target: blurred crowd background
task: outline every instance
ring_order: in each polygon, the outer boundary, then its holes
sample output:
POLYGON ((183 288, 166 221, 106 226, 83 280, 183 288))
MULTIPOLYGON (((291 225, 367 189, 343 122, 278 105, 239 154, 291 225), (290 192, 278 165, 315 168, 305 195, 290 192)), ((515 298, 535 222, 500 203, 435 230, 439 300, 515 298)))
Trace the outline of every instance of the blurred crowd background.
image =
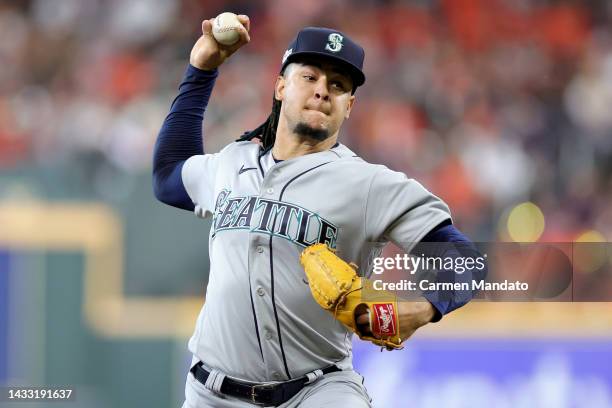
MULTIPOLYGON (((112 210, 123 225, 123 294, 202 297, 207 274, 207 230, 190 215, 154 202, 150 177, 153 145, 187 64, 190 49, 200 33, 201 20, 227 10, 251 16, 251 42, 223 65, 204 120, 205 151, 214 152, 261 123, 270 112, 274 83, 285 48, 301 26, 313 25, 339 28, 365 47, 366 85, 357 91, 357 104, 339 139, 368 161, 382 163, 415 178, 450 205, 456 224, 475 241, 608 241, 612 236, 612 0, 261 0, 1 0, 0 11, 0 221, 21 206, 2 209, 3 203, 100 203, 112 210)), ((80 383, 90 386, 80 393, 83 406, 175 406, 180 400, 188 357, 183 332, 167 339, 132 334, 120 340, 90 331, 78 296, 67 308, 71 290, 80 291, 82 264, 74 253, 58 255, 44 248, 14 245, 4 236, 0 244, 0 383, 80 383), (36 355, 46 362, 47 370, 32 377, 23 367, 37 367, 36 355), (139 363, 147 365, 154 386, 138 376, 139 363), (35 299, 32 284, 47 295, 35 299), (93 361, 98 370, 93 375, 86 362, 93 361)), ((610 315, 590 314, 589 326, 599 333, 585 342, 559 338, 533 345, 530 339, 499 343, 490 340, 420 343, 384 368, 398 377, 410 378, 412 397, 420 406, 612 407, 612 373, 602 362, 612 358, 610 315), (454 372, 449 367, 469 367, 465 373, 454 372)), ((381 406, 399 406, 392 391, 378 377, 377 357, 359 345, 356 357, 381 406)))
POLYGON ((359 90, 355 113, 342 130, 342 141, 370 161, 381 162, 418 179, 449 203, 458 224, 476 240, 483 241, 499 237, 498 223, 508 209, 519 202, 534 201, 546 218, 545 239, 571 241, 592 228, 608 239, 612 233, 612 215, 610 179, 612 156, 612 4, 605 0, 566 1, 536 0, 289 1, 107 0, 3 0, 0 7, 0 165, 4 171, 32 165, 44 172, 68 164, 71 174, 81 174, 70 191, 107 201, 120 200, 133 186, 128 180, 150 171, 152 146, 187 62, 189 51, 199 32, 201 20, 228 9, 251 16, 253 41, 223 66, 205 122, 205 150, 215 151, 264 120, 269 112, 274 82, 285 47, 300 27, 313 24, 340 28, 366 47, 366 86, 359 90))

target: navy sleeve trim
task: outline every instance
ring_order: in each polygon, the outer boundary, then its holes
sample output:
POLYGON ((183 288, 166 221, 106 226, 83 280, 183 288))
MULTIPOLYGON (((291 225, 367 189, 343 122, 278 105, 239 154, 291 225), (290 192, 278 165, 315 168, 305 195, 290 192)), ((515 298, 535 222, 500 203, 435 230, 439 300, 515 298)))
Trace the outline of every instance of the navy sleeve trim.
MULTIPOLYGON (((412 252, 422 254, 428 257, 457 258, 473 257, 475 259, 482 256, 472 241, 451 224, 450 220, 442 223, 427 234, 415 248, 412 252), (452 245, 445 244, 443 243, 452 243, 452 245)), ((465 305, 472 299, 474 294, 472 291, 462 292, 452 291, 451 293, 427 292, 423 296, 435 307, 435 314, 431 322, 437 322, 445 315, 465 305)), ((465 270, 460 274, 453 270, 443 270, 437 271, 437 282, 445 282, 454 283, 462 281, 480 280, 486 278, 487 270, 486 261, 484 269, 480 269, 476 266, 465 270)))
POLYGON ((187 193, 182 181, 181 170, 186 160, 191 156, 203 154, 203 125, 204 113, 210 98, 219 70, 203 71, 189 64, 179 88, 179 93, 173 102, 169 113, 165 119, 159 133, 155 146, 153 160, 153 190, 157 199, 167 204, 186 210, 193 211, 194 205, 187 193))

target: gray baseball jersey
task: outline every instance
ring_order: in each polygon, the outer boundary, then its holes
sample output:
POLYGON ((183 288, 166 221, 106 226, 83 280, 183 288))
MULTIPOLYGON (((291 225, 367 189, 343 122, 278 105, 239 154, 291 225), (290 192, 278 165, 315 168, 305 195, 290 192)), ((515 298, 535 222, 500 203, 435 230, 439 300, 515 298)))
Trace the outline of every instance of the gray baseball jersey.
POLYGON ((270 152, 261 155, 261 148, 253 142, 237 142, 229 145, 219 153, 194 156, 187 160, 182 171, 183 182, 199 217, 214 217, 209 240, 210 274, 205 303, 200 313, 189 347, 195 357, 230 376, 258 382, 290 379, 334 363, 343 369, 352 368, 351 332, 318 305, 312 296, 299 260, 300 253, 307 246, 320 241, 335 249, 345 261, 359 263, 368 258, 372 243, 397 242, 408 251, 407 242, 417 242, 433 228, 450 217, 448 207, 416 181, 383 166, 368 163, 340 143, 329 150, 276 163, 270 152))

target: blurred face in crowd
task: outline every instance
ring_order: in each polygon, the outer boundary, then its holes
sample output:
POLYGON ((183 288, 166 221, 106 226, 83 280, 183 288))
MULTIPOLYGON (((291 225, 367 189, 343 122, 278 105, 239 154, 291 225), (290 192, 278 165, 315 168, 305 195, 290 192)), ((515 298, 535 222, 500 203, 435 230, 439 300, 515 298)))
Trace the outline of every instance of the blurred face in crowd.
POLYGON ((353 82, 349 74, 338 65, 323 58, 313 58, 309 57, 308 60, 292 63, 287 66, 282 76, 278 78, 275 91, 275 98, 282 101, 280 120, 285 120, 290 131, 297 135, 318 141, 322 141, 332 136, 336 136, 344 120, 349 117, 355 98, 352 94, 353 82))

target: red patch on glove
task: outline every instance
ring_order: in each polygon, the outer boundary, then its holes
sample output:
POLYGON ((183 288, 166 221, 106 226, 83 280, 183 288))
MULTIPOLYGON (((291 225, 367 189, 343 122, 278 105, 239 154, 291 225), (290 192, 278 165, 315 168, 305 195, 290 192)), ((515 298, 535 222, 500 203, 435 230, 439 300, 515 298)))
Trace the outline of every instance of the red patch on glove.
POLYGON ((372 333, 377 337, 384 338, 393 336, 397 334, 396 321, 396 312, 392 303, 372 304, 373 315, 371 317, 371 323, 372 333))

